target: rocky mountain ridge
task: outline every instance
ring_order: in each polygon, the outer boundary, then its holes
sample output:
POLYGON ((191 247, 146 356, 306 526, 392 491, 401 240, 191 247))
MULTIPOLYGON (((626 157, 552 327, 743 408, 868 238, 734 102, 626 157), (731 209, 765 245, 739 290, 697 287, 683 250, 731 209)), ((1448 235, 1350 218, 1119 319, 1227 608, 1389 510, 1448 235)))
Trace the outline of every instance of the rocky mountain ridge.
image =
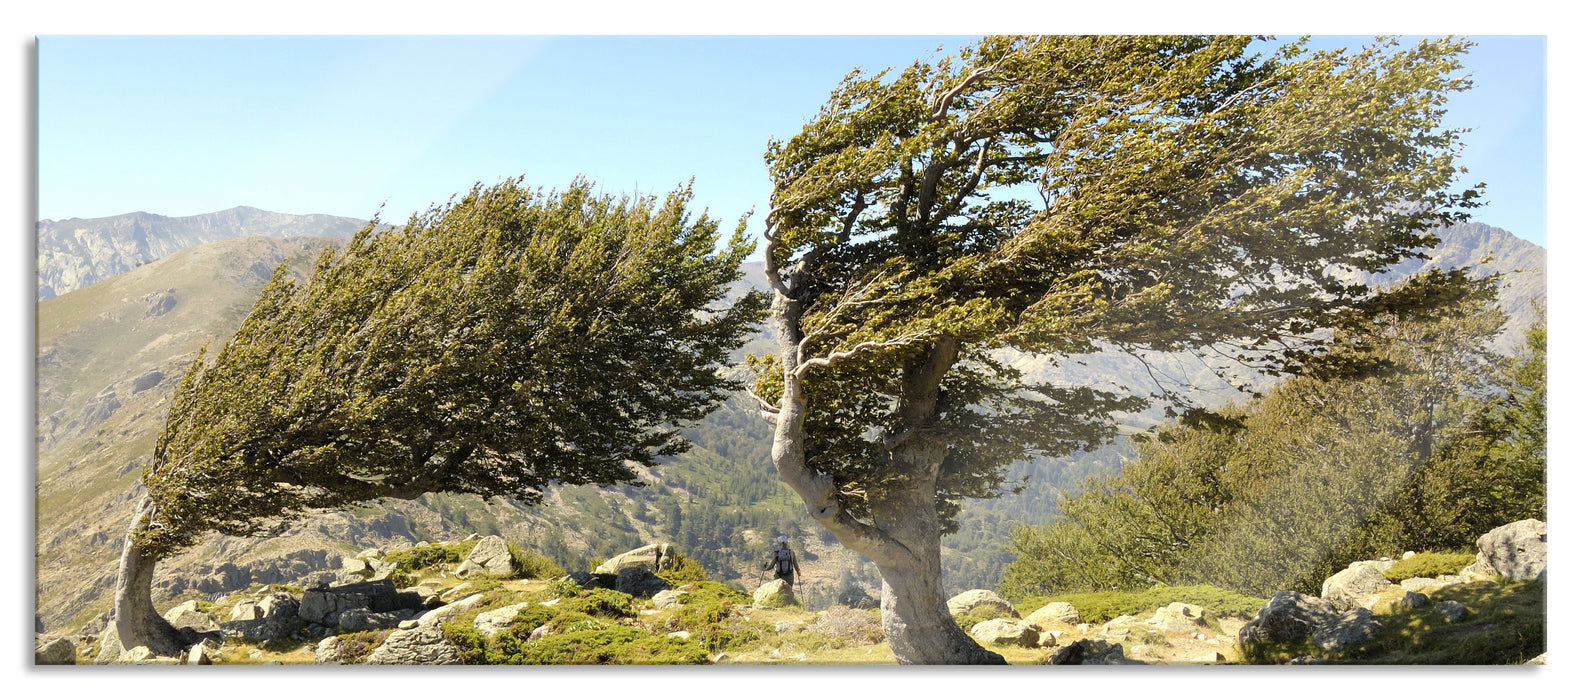
POLYGON ((36 223, 37 249, 38 300, 44 300, 105 280, 194 245, 247 236, 284 237, 327 237, 347 239, 367 224, 365 220, 319 214, 297 215, 272 212, 241 206, 222 211, 185 217, 171 217, 141 212, 89 219, 41 220, 36 223))

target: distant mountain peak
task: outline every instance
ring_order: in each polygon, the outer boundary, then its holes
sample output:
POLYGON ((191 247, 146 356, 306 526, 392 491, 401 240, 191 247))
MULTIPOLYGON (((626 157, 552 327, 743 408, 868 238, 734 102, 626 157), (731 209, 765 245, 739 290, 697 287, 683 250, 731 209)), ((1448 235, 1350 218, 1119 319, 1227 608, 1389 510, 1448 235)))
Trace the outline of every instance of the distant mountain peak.
POLYGON ((328 237, 348 239, 367 224, 365 220, 321 214, 296 215, 273 212, 241 204, 228 210, 175 218, 143 211, 90 219, 40 220, 36 225, 38 252, 38 300, 48 299, 121 274, 190 246, 244 236, 287 237, 328 237))

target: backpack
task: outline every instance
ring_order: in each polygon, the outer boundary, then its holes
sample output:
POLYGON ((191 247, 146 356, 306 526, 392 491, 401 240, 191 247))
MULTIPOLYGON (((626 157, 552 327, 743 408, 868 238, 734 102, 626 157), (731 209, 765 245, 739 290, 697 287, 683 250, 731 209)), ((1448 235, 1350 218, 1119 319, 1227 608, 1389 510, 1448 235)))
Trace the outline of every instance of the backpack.
POLYGON ((792 572, 793 554, 789 548, 784 548, 774 552, 775 569, 777 574, 787 574, 792 572))

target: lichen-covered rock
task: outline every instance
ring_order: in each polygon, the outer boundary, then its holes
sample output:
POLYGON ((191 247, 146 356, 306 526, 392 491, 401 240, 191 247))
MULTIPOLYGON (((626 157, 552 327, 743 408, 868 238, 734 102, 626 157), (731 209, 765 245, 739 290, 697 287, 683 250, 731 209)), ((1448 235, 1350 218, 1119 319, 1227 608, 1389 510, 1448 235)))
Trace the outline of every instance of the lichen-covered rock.
POLYGON ((992 591, 984 589, 974 589, 966 591, 951 598, 947 602, 947 607, 951 615, 961 615, 981 606, 987 606, 992 608, 997 616, 1012 618, 1021 618, 1012 605, 992 591))
POLYGON ((677 609, 683 607, 685 599, 688 597, 688 592, 680 589, 665 590, 653 595, 652 602, 655 608, 660 610, 669 609, 677 609))
POLYGON ((1342 612, 1364 605, 1368 597, 1390 587, 1391 583, 1383 574, 1380 566, 1381 562, 1366 561, 1352 563, 1348 568, 1331 576, 1323 582, 1321 597, 1332 605, 1337 611, 1342 612))
POLYGON ((209 655, 207 647, 202 644, 196 644, 191 647, 186 655, 186 665, 212 665, 213 661, 209 655))
POLYGON ((1045 627, 1057 624, 1064 625, 1076 625, 1080 620, 1079 611, 1071 604, 1067 602, 1055 601, 1044 606, 1025 617, 1025 621, 1045 627))
POLYGON ((1497 527, 1477 539, 1478 554, 1473 570, 1482 573, 1492 573, 1514 580, 1522 581, 1545 578, 1547 569, 1547 523, 1533 518, 1497 527))
POLYGON ((1112 665, 1128 663, 1122 645, 1095 639, 1081 639, 1058 649, 1044 663, 1050 665, 1112 665))
POLYGON ((170 624, 178 629, 189 628, 198 633, 214 632, 220 629, 218 620, 212 615, 199 611, 197 601, 187 601, 172 608, 165 613, 164 617, 170 624))
POLYGON ((762 585, 754 592, 752 607, 757 608, 779 608, 797 604, 791 585, 786 581, 779 579, 774 579, 762 585))
POLYGON ((438 624, 420 626, 407 630, 398 630, 390 634, 383 644, 370 653, 365 663, 371 665, 453 665, 462 663, 459 650, 445 638, 438 624))
POLYGON ((509 576, 515 571, 515 566, 506 541, 499 536, 491 535, 480 539, 463 563, 464 568, 472 564, 472 572, 479 572, 496 576, 509 576))
POLYGON ((656 543, 643 546, 612 557, 596 567, 593 574, 616 574, 624 569, 632 567, 645 568, 652 573, 674 565, 676 550, 670 543, 656 543))
POLYGON ((35 665, 75 665, 77 653, 76 646, 68 639, 62 637, 44 640, 35 645, 35 665))
POLYGON ((1383 623, 1374 617, 1369 609, 1360 607, 1351 610, 1314 630, 1311 635, 1313 642, 1321 649, 1332 652, 1371 639, 1383 629, 1383 623))
POLYGON ((1451 600, 1447 600, 1434 605, 1434 610, 1442 615, 1447 622, 1454 623, 1462 619, 1467 613, 1465 606, 1457 601, 1451 600))
POLYGON ((1407 609, 1413 609, 1421 607, 1428 604, 1429 600, 1427 596, 1422 593, 1414 591, 1406 591, 1397 603, 1401 607, 1407 609))
POLYGON ((403 620, 413 615, 415 611, 408 610, 388 612, 375 612, 365 609, 354 609, 342 612, 337 621, 337 627, 351 632, 390 628, 395 627, 403 620))
POLYGON ((973 626, 969 633, 978 642, 988 645, 1012 645, 1032 648, 1038 646, 1040 628, 1025 622, 1003 618, 981 621, 973 626))
POLYGON ((444 606, 430 611, 418 618, 418 626, 430 626, 437 627, 441 624, 452 621, 464 612, 474 609, 482 604, 484 596, 480 593, 471 595, 444 606))
POLYGON ((520 611, 533 603, 523 602, 480 613, 476 616, 473 623, 475 628, 491 639, 500 632, 509 627, 512 621, 520 611))
POLYGON ((1293 641, 1310 637, 1313 632, 1334 621, 1338 616, 1334 606, 1325 600, 1291 591, 1280 591, 1273 596, 1238 633, 1239 639, 1244 643, 1293 641))
POLYGON ((1155 614, 1145 622, 1163 631, 1169 632, 1192 631, 1207 624, 1204 615, 1203 609, 1199 606, 1178 602, 1173 602, 1165 607, 1157 608, 1155 614))

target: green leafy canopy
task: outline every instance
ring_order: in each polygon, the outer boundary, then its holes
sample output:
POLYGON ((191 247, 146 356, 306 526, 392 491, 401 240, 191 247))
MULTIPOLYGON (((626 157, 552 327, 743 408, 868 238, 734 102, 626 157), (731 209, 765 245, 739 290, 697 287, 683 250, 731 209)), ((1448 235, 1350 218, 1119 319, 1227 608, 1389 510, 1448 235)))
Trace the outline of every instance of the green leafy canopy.
POLYGON ((212 360, 201 355, 182 380, 145 481, 156 506, 139 543, 156 553, 182 547, 206 531, 250 535, 305 509, 331 508, 381 497, 409 498, 435 491, 507 496, 534 503, 547 485, 636 482, 632 468, 687 449, 677 426, 699 419, 741 385, 718 371, 766 313, 763 294, 725 297, 752 245, 743 225, 722 241, 716 220, 689 215, 690 187, 679 188, 664 199, 599 196, 580 178, 562 192, 525 189, 519 179, 473 190, 396 228, 372 222, 341 252, 325 251, 306 283, 294 283, 279 269, 238 332, 212 360))
MULTIPOLYGON (((940 515, 949 516, 959 498, 995 495, 1001 468, 1015 458, 1089 448, 1113 436, 1112 412, 1139 409, 1139 400, 1088 387, 1032 385, 998 352, 1007 349, 1059 358, 1113 347, 1132 352, 1198 350, 1262 371, 1288 373, 1314 361, 1331 336, 1324 330, 1378 309, 1376 293, 1354 280, 1424 251, 1436 242, 1427 229, 1463 219, 1479 193, 1453 190, 1460 133, 1441 126, 1446 96, 1470 86, 1457 59, 1469 44, 1444 38, 1402 48, 1390 39, 1357 51, 1309 51, 1301 42, 1274 49, 1252 37, 1103 36, 1005 37, 989 37, 941 60, 874 75, 851 73, 798 135, 771 143, 765 158, 775 186, 766 228, 768 277, 783 301, 781 354, 755 358, 755 392, 773 414, 792 380, 806 400, 805 441, 808 472, 829 476, 842 509, 862 518, 876 488, 917 476, 893 458, 897 444, 920 437, 949 449, 936 483, 940 515), (932 393, 906 393, 940 363, 948 367, 932 393)), ((792 475, 819 504, 819 479, 792 475)))

